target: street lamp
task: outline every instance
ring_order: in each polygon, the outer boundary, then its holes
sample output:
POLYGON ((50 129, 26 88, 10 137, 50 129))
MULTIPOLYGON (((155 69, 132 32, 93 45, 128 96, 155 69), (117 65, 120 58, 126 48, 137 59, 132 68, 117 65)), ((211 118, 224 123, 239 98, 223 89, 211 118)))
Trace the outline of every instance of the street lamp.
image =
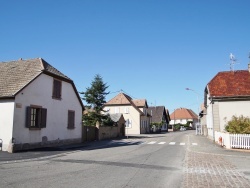
POLYGON ((200 126, 200 131, 199 131, 201 135, 202 131, 202 128, 199 121, 199 93, 192 89, 188 88, 186 88, 186 90, 194 92, 197 96, 198 110, 197 117, 198 115, 198 126, 197 125, 196 123, 196 136, 198 132, 197 131, 198 131, 197 128, 199 126, 200 126))

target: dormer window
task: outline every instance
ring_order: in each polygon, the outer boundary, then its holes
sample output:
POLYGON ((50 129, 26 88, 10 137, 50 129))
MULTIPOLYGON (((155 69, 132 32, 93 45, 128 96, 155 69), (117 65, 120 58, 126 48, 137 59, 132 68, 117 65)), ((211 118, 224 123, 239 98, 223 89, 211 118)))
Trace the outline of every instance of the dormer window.
POLYGON ((62 86, 62 82, 60 80, 54 79, 53 84, 53 89, 52 98, 55 99, 61 99, 62 86))

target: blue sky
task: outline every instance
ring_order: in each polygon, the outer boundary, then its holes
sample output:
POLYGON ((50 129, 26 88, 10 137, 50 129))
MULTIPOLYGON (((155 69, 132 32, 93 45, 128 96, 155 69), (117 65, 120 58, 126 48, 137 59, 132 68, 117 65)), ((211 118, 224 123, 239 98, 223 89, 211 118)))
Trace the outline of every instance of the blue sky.
POLYGON ((70 1, 64 0, 40 0, 2 1, 0 3, 0 61, 9 61, 21 58, 25 59, 41 57, 66 75, 73 79, 78 90, 83 91, 88 87, 96 74, 100 74, 109 87, 108 91, 112 92, 105 98, 108 100, 115 96, 118 91, 122 90, 134 98, 146 98, 149 105, 164 105, 171 113, 176 108, 182 107, 192 109, 197 113, 197 96, 194 92, 185 90, 188 86, 200 94, 199 100, 201 104, 205 85, 220 71, 230 71, 229 53, 233 53, 237 59, 238 64, 234 65, 235 70, 246 69, 249 61, 248 56, 250 49, 250 0, 237 1, 233 0, 211 0, 207 1, 195 0, 180 0, 176 1, 164 0, 74 0, 70 1))

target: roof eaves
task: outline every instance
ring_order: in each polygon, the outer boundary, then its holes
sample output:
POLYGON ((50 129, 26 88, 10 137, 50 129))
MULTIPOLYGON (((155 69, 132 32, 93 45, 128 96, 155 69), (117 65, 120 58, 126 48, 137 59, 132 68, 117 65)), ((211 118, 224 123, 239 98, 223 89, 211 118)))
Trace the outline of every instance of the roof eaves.
POLYGON ((210 96, 209 98, 212 100, 221 100, 219 101, 226 100, 250 100, 250 95, 243 95, 241 96, 210 96))

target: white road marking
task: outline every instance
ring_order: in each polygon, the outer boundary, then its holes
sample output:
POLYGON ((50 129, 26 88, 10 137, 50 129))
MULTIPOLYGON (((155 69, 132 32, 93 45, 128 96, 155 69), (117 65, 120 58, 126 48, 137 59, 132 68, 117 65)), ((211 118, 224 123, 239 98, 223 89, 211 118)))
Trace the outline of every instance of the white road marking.
POLYGON ((175 142, 170 142, 169 145, 175 145, 175 142))
POLYGON ((152 141, 147 144, 155 144, 156 142, 157 141, 152 141))
POLYGON ((180 143, 180 145, 185 145, 185 143, 180 143))
POLYGON ((196 146, 197 144, 198 143, 193 143, 191 144, 196 146))
POLYGON ((160 142, 157 144, 165 144, 167 142, 160 142))

